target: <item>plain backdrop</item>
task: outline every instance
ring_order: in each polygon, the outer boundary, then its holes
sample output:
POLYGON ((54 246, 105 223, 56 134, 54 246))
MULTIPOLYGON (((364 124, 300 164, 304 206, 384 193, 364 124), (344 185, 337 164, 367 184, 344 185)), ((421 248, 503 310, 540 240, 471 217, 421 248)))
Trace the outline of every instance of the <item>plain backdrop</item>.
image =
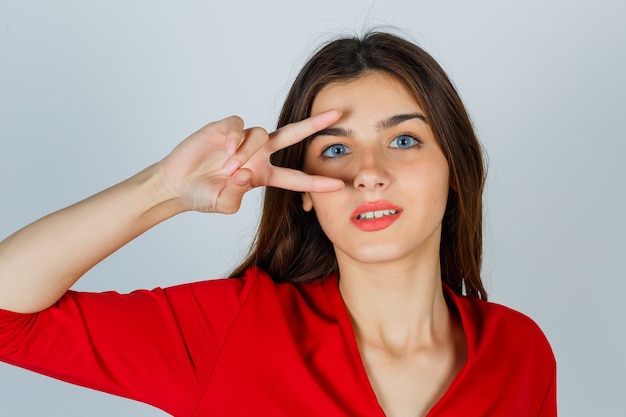
MULTIPOLYGON (((342 33, 360 33, 371 27, 392 25, 434 55, 452 77, 470 113, 489 157, 486 209, 484 278, 492 300, 520 310, 538 322, 553 345, 558 364, 560 414, 564 416, 617 416, 623 408, 626 343, 622 298, 625 290, 626 132, 626 9, 620 1, 399 1, 264 1, 156 0, 58 1, 0 0, 0 238, 4 238, 23 225, 122 180, 165 156, 178 142, 209 121, 237 113, 249 124, 272 129, 287 88, 305 59, 322 42, 342 33)), ((154 228, 93 269, 75 288, 92 291, 115 289, 122 292, 223 276, 241 258, 255 229, 261 193, 247 195, 242 210, 233 216, 186 213, 154 228)), ((164 416, 163 412, 139 403, 72 386, 0 363, 0 417, 49 416, 164 416)))

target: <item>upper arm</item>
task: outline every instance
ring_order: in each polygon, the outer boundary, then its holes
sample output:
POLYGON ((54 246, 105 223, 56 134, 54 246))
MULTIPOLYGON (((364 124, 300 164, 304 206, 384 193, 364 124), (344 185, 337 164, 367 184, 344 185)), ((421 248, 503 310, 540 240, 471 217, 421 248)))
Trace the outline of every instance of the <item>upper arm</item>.
POLYGON ((553 369, 552 376, 549 383, 539 412, 538 417, 557 417, 557 379, 556 364, 554 364, 553 369))
POLYGON ((218 280, 149 291, 138 291, 124 295, 112 292, 98 294, 69 292, 50 308, 34 315, 0 312, 0 360, 62 380, 148 403, 177 415, 189 414, 200 396, 222 342, 245 294, 245 283, 240 280, 218 280))

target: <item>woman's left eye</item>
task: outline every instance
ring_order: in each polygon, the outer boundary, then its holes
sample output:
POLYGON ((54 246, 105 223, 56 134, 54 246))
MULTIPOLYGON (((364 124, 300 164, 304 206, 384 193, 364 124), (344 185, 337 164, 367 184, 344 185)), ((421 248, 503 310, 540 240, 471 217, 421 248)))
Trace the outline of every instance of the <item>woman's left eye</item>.
POLYGON ((407 149, 418 145, 422 142, 412 136, 408 135, 401 135, 394 138, 390 143, 390 147, 394 148, 407 149))

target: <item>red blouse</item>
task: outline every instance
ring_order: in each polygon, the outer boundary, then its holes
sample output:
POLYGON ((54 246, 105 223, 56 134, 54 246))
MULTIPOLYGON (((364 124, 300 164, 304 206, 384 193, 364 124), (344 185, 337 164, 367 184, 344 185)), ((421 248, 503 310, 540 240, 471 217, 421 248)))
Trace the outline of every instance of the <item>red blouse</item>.
MULTIPOLYGON (((175 416, 341 416, 380 417, 384 416, 366 375, 347 312, 338 289, 337 277, 309 284, 275 284, 264 271, 250 269, 243 278, 206 281, 122 295, 112 292, 94 294, 69 291, 55 306, 36 314, 20 314, 0 310, 0 360, 76 384, 151 404, 175 416)), ((556 416, 556 369, 554 356, 544 335, 533 321, 519 313, 499 305, 456 295, 445 287, 447 302, 460 316, 468 345, 468 361, 428 416, 556 416)))

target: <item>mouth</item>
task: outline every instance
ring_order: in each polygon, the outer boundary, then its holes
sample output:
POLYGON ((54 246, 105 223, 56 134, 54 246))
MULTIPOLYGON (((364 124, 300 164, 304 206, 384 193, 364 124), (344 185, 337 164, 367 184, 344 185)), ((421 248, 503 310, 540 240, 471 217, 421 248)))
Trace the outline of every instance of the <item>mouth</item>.
POLYGON ((369 202, 361 204, 352 214, 351 219, 352 223, 359 229, 367 232, 371 232, 385 229, 393 224, 399 218, 402 213, 402 209, 386 201, 377 201, 375 202, 369 202))
POLYGON ((356 216, 356 220, 378 219, 387 216, 397 215, 401 211, 394 209, 382 209, 384 210, 368 211, 361 213, 356 216))

